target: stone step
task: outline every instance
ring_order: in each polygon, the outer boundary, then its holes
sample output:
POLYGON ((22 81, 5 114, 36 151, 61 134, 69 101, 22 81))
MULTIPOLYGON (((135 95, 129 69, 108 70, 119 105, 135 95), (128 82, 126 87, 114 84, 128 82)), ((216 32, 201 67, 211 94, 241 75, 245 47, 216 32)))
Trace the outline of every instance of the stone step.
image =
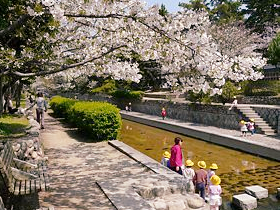
POLYGON ((267 198, 268 196, 268 190, 258 185, 254 185, 254 186, 245 187, 245 192, 250 195, 258 199, 267 198))
POLYGON ((257 208, 257 199, 254 197, 245 193, 244 194, 234 195, 233 198, 233 205, 234 205, 238 208, 244 210, 249 210, 257 208))

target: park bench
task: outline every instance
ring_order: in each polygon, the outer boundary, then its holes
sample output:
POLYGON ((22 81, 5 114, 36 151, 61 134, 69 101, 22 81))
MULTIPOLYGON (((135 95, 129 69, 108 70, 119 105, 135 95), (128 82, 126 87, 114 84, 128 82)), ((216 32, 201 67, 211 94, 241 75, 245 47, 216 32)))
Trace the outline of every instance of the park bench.
POLYGON ((8 191, 13 195, 25 195, 33 193, 40 191, 48 190, 49 186, 49 178, 47 172, 47 166, 45 161, 40 161, 36 164, 32 164, 28 162, 15 158, 14 152, 10 141, 5 141, 0 149, 0 170, 2 179, 5 186, 8 191))

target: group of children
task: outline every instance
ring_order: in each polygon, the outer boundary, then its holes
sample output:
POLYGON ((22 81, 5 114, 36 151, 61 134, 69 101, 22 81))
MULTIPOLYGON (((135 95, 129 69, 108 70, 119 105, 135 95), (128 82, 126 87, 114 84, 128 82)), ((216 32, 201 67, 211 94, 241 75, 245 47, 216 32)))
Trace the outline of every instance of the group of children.
MULTIPOLYGON (((199 193, 202 198, 209 203, 212 210, 218 210, 220 205, 222 204, 222 200, 221 196, 222 190, 220 185, 221 181, 220 177, 215 174, 215 172, 218 168, 217 163, 212 163, 207 172, 206 165, 205 161, 198 161, 197 165, 198 165, 199 169, 195 171, 193 168, 194 164, 192 160, 187 160, 183 169, 184 184, 186 188, 189 193, 193 193, 195 192, 199 193), (207 193, 209 197, 209 201, 205 198, 207 193)), ((163 157, 161 161, 161 164, 169 168, 170 166, 169 159, 171 155, 168 151, 163 152, 163 157)))
POLYGON ((251 134, 252 136, 255 132, 255 124, 254 119, 250 119, 249 122, 244 121, 246 120, 241 120, 239 124, 241 131, 241 135, 242 137, 246 137, 247 135, 248 130, 251 134))

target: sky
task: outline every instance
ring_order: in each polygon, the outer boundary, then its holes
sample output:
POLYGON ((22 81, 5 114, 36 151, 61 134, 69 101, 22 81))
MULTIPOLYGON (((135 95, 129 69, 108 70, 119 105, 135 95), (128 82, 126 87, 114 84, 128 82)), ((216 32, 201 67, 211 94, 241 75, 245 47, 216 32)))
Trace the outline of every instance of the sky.
POLYGON ((180 3, 178 2, 188 2, 185 0, 143 0, 150 6, 151 6, 155 4, 162 5, 160 4, 164 4, 166 7, 169 13, 170 12, 175 12, 179 10, 178 4, 180 3))

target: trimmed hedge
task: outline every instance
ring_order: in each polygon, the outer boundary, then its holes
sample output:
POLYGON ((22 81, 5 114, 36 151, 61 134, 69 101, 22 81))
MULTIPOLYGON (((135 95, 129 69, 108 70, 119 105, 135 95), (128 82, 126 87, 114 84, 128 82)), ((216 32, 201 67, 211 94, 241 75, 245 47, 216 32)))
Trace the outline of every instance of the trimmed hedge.
POLYGON ((51 101, 51 108, 55 107, 54 108, 55 115, 57 111, 66 115, 61 117, 67 117, 68 120, 80 130, 96 140, 97 141, 109 140, 113 140, 119 138, 122 123, 121 116, 117 107, 113 105, 106 102, 97 102, 79 101, 71 99, 60 97, 54 97, 51 101))
POLYGON ((68 112, 73 105, 77 102, 77 100, 66 98, 59 96, 53 96, 50 102, 50 106, 54 113, 57 117, 63 117, 68 119, 68 112))

